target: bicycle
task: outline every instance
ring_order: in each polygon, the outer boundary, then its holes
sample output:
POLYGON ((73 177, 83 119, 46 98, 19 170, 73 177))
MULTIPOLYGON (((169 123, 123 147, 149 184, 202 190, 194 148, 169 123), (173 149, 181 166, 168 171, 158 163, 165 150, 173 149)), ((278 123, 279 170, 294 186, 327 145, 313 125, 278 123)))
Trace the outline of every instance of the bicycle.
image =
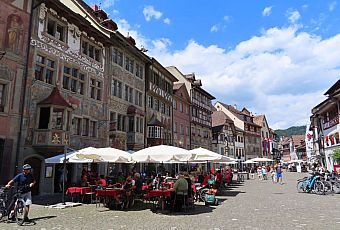
POLYGON ((303 192, 307 193, 312 192, 319 195, 323 195, 325 190, 324 185, 320 180, 320 176, 318 176, 314 174, 311 175, 313 176, 302 178, 304 179, 299 179, 297 185, 297 189, 299 193, 303 192))
POLYGON ((0 189, 0 221, 5 217, 7 217, 7 221, 13 218, 12 214, 13 215, 14 215, 15 220, 18 225, 21 226, 24 222, 25 202, 21 197, 22 191, 26 186, 22 186, 24 187, 19 187, 14 194, 14 195, 11 196, 11 200, 8 198, 10 197, 9 193, 10 193, 9 189, 8 189, 4 187, 0 189), (11 211, 13 210, 14 212, 11 211))

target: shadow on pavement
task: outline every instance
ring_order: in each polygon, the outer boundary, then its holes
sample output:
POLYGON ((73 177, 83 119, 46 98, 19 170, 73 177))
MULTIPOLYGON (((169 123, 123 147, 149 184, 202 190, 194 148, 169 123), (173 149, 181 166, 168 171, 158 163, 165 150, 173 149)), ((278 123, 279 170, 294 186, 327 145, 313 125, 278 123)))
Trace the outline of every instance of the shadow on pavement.
POLYGON ((42 216, 44 217, 39 217, 33 218, 30 220, 34 222, 37 221, 47 219, 51 219, 56 217, 58 216, 42 216))

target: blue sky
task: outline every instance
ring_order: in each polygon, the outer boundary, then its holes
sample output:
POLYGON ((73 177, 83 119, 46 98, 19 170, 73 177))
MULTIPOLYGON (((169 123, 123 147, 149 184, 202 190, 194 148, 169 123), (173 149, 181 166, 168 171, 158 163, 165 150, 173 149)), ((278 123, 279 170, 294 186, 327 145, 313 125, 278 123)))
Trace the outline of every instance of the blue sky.
POLYGON ((309 122, 310 110, 325 98, 322 94, 340 78, 340 2, 323 0, 304 1, 288 0, 283 1, 237 0, 232 1, 222 0, 205 1, 201 0, 114 0, 85 0, 90 5, 99 4, 119 26, 119 30, 123 35, 128 33, 136 39, 138 48, 143 46, 149 50, 148 54, 156 58, 165 66, 173 65, 178 67, 183 73, 195 72, 197 78, 202 79, 203 87, 216 97, 220 101, 230 104, 236 104, 238 108, 247 107, 256 114, 265 114, 270 126, 275 129, 280 128, 287 128, 293 125, 303 125, 309 122))

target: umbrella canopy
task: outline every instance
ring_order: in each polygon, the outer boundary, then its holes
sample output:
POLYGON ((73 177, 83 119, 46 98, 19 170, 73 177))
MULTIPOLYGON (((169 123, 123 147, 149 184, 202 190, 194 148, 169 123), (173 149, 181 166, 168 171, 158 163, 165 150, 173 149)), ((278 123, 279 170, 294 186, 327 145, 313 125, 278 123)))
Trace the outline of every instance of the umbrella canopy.
POLYGON ((185 149, 180 148, 172 146, 164 145, 157 145, 159 146, 154 146, 143 149, 135 152, 131 154, 132 158, 133 161, 140 162, 160 163, 164 162, 165 163, 172 163, 188 161, 192 156, 192 153, 185 149))
POLYGON ((307 161, 299 160, 292 160, 287 163, 300 163, 305 162, 307 161))
POLYGON ((190 152, 194 155, 193 156, 189 161, 194 162, 200 162, 205 161, 219 163, 227 162, 231 162, 232 160, 232 159, 226 156, 221 155, 217 153, 201 147, 188 151, 190 152))
POLYGON ((132 163, 131 154, 125 151, 114 148, 108 147, 106 148, 101 148, 95 149, 94 153, 99 156, 101 157, 102 161, 113 163, 132 163))
POLYGON ((236 161, 233 161, 229 162, 223 162, 223 163, 228 165, 229 164, 238 164, 238 162, 236 161))
POLYGON ((241 163, 246 164, 255 164, 258 163, 253 161, 253 160, 248 160, 241 163))
POLYGON ((252 159, 251 160, 251 161, 258 162, 273 162, 274 160, 266 158, 254 158, 252 159))
MULTIPOLYGON (((96 149, 92 147, 88 147, 83 149, 69 152, 66 155, 66 159, 68 163, 84 163, 101 162, 102 160, 100 157, 95 154, 95 151, 96 149)), ((64 154, 62 154, 49 158, 45 159, 45 163, 53 163, 51 164, 63 163, 64 161, 64 154)))

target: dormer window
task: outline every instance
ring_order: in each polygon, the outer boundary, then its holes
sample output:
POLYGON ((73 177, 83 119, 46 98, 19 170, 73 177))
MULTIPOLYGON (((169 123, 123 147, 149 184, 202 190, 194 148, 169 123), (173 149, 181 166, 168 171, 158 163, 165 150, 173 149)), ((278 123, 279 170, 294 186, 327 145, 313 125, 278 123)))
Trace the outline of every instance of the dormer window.
POLYGON ((46 30, 48 34, 63 42, 66 42, 67 34, 67 26, 61 23, 55 19, 51 17, 49 17, 47 22, 47 26, 46 30))
POLYGON ((83 54, 97 61, 97 62, 101 62, 102 53, 102 49, 101 49, 93 44, 87 41, 83 40, 82 39, 81 46, 82 54, 83 54))

